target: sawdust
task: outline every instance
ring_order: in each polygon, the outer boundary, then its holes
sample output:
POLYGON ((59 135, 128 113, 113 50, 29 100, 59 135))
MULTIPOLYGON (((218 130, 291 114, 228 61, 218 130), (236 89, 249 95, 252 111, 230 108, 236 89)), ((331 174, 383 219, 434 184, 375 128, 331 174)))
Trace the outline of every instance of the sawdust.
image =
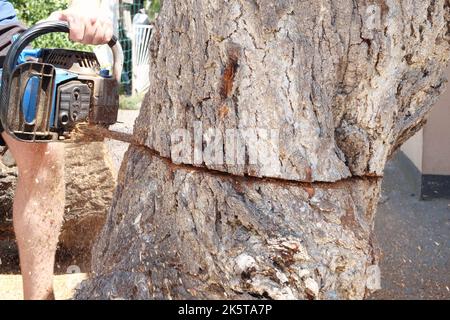
POLYGON ((132 144, 137 144, 136 140, 132 134, 108 130, 108 128, 99 125, 95 125, 84 123, 78 123, 69 136, 72 142, 85 142, 102 141, 106 138, 132 144))

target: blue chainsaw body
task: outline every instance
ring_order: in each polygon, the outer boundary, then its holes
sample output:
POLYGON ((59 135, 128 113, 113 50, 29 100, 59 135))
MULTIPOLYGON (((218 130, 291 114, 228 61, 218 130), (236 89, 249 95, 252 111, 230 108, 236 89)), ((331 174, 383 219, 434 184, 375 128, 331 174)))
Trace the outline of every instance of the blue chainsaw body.
POLYGON ((119 43, 114 35, 108 44, 112 50, 113 56, 112 76, 107 69, 101 68, 95 53, 62 49, 27 49, 27 45, 41 35, 53 32, 69 32, 69 27, 67 23, 58 21, 50 21, 35 25, 16 38, 6 56, 3 67, 0 71, 0 119, 3 130, 17 140, 29 142, 67 141, 71 139, 71 134, 79 124, 83 124, 106 127, 116 122, 119 105, 119 84, 123 59, 123 53, 119 43))
MULTIPOLYGON (((22 102, 22 111, 26 122, 30 123, 36 118, 37 92, 39 89, 39 82, 37 78, 30 78, 21 98, 22 102)), ((55 129, 56 125, 55 121, 56 99, 57 87, 61 84, 69 80, 77 79, 77 74, 60 68, 55 68, 55 82, 54 82, 51 112, 50 118, 51 128, 55 129)), ((42 49, 24 49, 19 56, 17 63, 17 65, 25 63, 31 59, 37 60, 41 58, 42 49)), ((3 70, 0 68, 0 90, 1 88, 1 78, 3 70)))

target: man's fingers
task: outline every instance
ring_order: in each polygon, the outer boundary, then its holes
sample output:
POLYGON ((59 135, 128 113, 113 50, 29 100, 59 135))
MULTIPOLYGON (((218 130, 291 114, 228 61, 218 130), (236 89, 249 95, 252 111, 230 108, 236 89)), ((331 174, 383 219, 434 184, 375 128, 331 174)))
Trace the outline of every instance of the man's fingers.
POLYGON ((104 34, 104 30, 102 27, 101 23, 97 22, 95 26, 94 25, 95 29, 94 34, 91 43, 95 45, 101 44, 103 42, 104 34))
POLYGON ((110 20, 109 19, 106 23, 105 32, 104 40, 103 43, 107 43, 112 39, 113 33, 113 26, 110 20))
POLYGON ((61 20, 62 18, 63 13, 60 11, 56 11, 52 13, 51 14, 47 19, 43 20, 42 20, 39 22, 46 21, 50 21, 61 20))
POLYGON ((101 16, 96 17, 88 13, 84 15, 76 11, 74 12, 70 9, 52 13, 48 19, 49 20, 59 20, 68 22, 70 30, 70 34, 69 37, 71 41, 87 44, 104 44, 109 42, 113 34, 113 28, 111 20, 101 16))
POLYGON ((70 32, 69 37, 71 41, 78 42, 82 42, 83 38, 84 38, 85 26, 80 17, 75 16, 65 11, 60 11, 58 16, 58 20, 68 22, 70 30, 70 32))
POLYGON ((98 18, 94 26, 95 29, 93 38, 91 43, 96 45, 108 43, 112 36, 112 24, 108 20, 100 18, 98 18))
POLYGON ((84 44, 95 44, 94 41, 95 36, 97 28, 97 25, 95 20, 93 23, 91 18, 82 18, 82 24, 85 26, 83 38, 80 42, 84 44))
POLYGON ((68 21, 70 29, 70 33, 69 37, 71 41, 78 42, 83 42, 85 30, 85 26, 82 22, 77 22, 82 19, 78 19, 69 17, 68 21))
POLYGON ((102 37, 101 39, 97 39, 99 40, 99 44, 103 44, 107 43, 111 40, 113 33, 113 27, 111 21, 108 19, 101 18, 99 19, 101 22, 100 27, 102 30, 102 37))

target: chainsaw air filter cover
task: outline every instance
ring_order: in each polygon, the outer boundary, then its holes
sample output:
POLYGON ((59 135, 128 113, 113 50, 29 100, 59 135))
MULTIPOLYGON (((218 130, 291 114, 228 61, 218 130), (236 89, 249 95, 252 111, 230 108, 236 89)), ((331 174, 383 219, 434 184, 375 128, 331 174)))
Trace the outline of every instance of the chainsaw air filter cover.
POLYGON ((79 81, 71 81, 66 84, 61 85, 58 87, 57 100, 59 102, 58 119, 61 128, 64 128, 65 131, 69 131, 79 122, 88 120, 91 100, 91 91, 88 85, 79 81))
POLYGON ((41 61, 44 63, 50 64, 58 68, 64 69, 78 74, 94 75, 98 75, 100 71, 100 65, 98 60, 95 54, 90 52, 86 52, 70 50, 60 49, 43 49, 41 52, 41 61))

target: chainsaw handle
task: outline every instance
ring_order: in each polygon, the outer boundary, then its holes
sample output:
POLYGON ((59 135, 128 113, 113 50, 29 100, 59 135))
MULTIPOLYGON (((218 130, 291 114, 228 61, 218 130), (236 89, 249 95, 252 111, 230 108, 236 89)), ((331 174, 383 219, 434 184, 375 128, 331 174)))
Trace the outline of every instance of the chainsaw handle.
MULTIPOLYGON (((31 27, 21 34, 17 40, 13 43, 6 56, 4 62, 2 79, 9 79, 9 78, 17 63, 18 58, 20 54, 27 45, 40 36, 50 33, 58 32, 69 33, 70 31, 69 23, 62 21, 44 21, 46 22, 39 23, 31 27)), ((114 60, 112 70, 114 78, 120 83, 123 63, 123 52, 120 44, 116 36, 113 35, 108 44, 112 51, 114 60)))

